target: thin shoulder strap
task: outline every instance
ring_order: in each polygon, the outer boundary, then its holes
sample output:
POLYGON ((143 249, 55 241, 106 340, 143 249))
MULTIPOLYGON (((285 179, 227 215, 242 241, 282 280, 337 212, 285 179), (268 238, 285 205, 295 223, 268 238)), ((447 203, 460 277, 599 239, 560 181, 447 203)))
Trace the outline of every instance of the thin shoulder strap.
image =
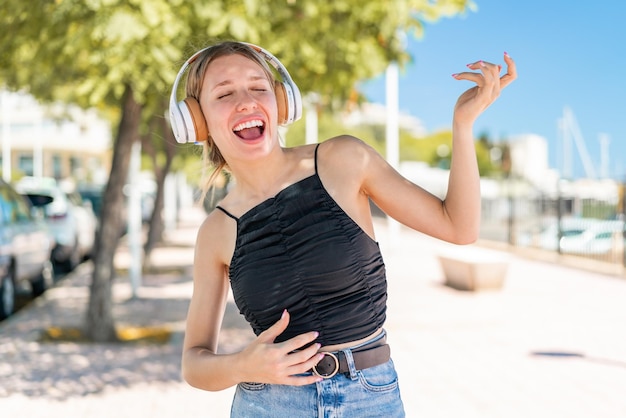
POLYGON ((228 216, 236 221, 238 221, 238 218, 230 213, 222 207, 218 205, 214 208, 218 209, 228 216))
POLYGON ((315 148, 314 157, 315 173, 318 174, 318 166, 317 162, 318 150, 320 143, 318 143, 315 148))

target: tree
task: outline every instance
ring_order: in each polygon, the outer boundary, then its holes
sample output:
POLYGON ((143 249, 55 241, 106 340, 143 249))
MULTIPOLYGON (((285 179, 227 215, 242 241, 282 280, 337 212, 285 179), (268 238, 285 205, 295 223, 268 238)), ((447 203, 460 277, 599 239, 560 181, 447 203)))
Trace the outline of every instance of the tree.
POLYGON ((472 2, 465 0, 406 0, 362 2, 358 0, 315 0, 307 1, 287 0, 278 6, 274 0, 207 0, 203 2, 187 0, 41 0, 36 1, 4 0, 0 9, 0 31, 5 35, 0 40, 0 80, 10 89, 25 89, 41 100, 62 100, 105 110, 119 121, 113 147, 113 164, 105 191, 101 233, 97 237, 97 248, 85 330, 94 341, 110 341, 116 339, 111 300, 111 282, 114 276, 113 261, 119 238, 119 213, 124 207, 122 188, 127 176, 131 145, 149 130, 150 121, 165 114, 164 104, 178 67, 191 52, 218 39, 238 39, 262 45, 281 58, 304 93, 314 90, 321 94, 326 103, 341 102, 347 98, 357 81, 380 73, 390 61, 404 62, 408 59, 400 34, 407 31, 422 31, 422 22, 462 12, 472 2))
POLYGON ((149 131, 144 135, 142 135, 142 151, 149 155, 155 176, 157 186, 152 213, 149 220, 148 235, 144 247, 144 268, 149 266, 151 252, 155 245, 161 240, 164 229, 163 221, 161 214, 164 207, 165 193, 165 183, 166 177, 170 171, 176 154, 176 143, 172 132, 164 118, 153 116, 149 124, 149 131), (163 141, 154 141, 153 138, 163 138, 163 141), (158 145, 162 145, 161 150, 158 149, 158 145))
POLYGON ((35 5, 17 0, 3 2, 1 25, 3 33, 11 33, 12 37, 3 37, 0 46, 3 61, 10 64, 0 72, 0 77, 8 87, 25 89, 42 100, 61 100, 99 108, 120 119, 114 143, 112 167, 103 198, 104 206, 93 259, 94 269, 85 328, 87 336, 96 341, 114 341, 117 337, 112 313, 111 284, 114 274, 113 260, 118 243, 122 217, 118 215, 125 210, 123 190, 128 170, 132 145, 153 114, 164 114, 163 98, 173 78, 175 62, 180 59, 182 39, 177 42, 177 34, 185 34, 184 22, 177 19, 174 8, 167 1, 101 1, 61 0, 56 2, 42 1, 35 5))

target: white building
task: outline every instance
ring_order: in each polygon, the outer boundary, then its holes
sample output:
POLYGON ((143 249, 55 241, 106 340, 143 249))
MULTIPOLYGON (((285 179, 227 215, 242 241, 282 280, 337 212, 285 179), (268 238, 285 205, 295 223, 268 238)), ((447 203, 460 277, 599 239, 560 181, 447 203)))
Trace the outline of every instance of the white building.
POLYGON ((60 179, 71 178, 77 181, 91 181, 100 182, 106 179, 111 162, 111 127, 109 123, 98 116, 94 110, 85 111, 75 106, 57 104, 44 106, 39 103, 31 96, 26 94, 0 91, 0 136, 2 146, 0 150, 0 162, 3 178, 10 181, 12 176, 17 175, 45 176, 60 179))
POLYGON ((544 137, 534 134, 523 134, 514 136, 509 139, 509 144, 511 156, 511 171, 516 177, 524 179, 530 182, 531 184, 540 188, 556 184, 558 180, 558 175, 554 170, 549 168, 548 155, 548 146, 547 141, 544 137))
MULTIPOLYGON (((342 120, 347 126, 370 125, 386 125, 387 121, 387 115, 385 106, 377 103, 366 103, 360 105, 356 108, 345 115, 342 120)), ((400 112, 398 118, 398 124, 401 129, 407 131, 413 136, 418 138, 427 135, 426 130, 421 120, 412 115, 400 112)))

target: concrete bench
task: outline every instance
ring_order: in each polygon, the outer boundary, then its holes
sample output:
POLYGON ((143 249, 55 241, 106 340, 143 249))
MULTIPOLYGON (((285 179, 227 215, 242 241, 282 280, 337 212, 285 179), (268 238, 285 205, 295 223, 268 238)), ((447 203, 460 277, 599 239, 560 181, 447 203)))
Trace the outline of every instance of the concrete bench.
POLYGON ((508 254, 497 251, 474 247, 460 247, 449 250, 442 251, 438 256, 445 278, 444 284, 457 290, 476 291, 490 289, 496 290, 502 288, 505 280, 509 262, 508 254))

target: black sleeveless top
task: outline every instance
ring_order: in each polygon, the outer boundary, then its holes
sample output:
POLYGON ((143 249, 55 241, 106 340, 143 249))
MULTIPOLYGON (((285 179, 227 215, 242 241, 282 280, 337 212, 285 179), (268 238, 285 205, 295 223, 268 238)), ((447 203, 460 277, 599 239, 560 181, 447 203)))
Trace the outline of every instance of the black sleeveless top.
POLYGON ((236 246, 229 270, 230 282, 236 304, 257 335, 278 321, 284 309, 289 311, 291 319, 288 327, 275 341, 281 342, 305 332, 316 331, 320 333, 316 341, 323 345, 339 344, 364 338, 383 326, 386 315, 387 288, 385 267, 378 245, 343 211, 326 191, 317 173, 317 147, 315 153, 315 173, 285 188, 274 197, 262 202, 238 218, 218 206, 220 210, 237 221, 236 246))

